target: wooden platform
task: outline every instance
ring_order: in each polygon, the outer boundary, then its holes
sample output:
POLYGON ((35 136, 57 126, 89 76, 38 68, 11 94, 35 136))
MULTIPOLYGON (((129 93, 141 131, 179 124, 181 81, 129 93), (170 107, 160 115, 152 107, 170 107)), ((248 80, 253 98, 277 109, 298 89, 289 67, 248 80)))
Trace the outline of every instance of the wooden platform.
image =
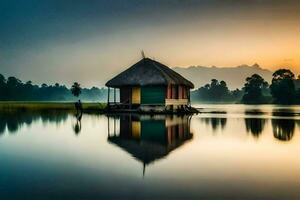
POLYGON ((163 106, 151 106, 147 107, 147 109, 140 107, 130 108, 126 108, 119 105, 109 105, 104 111, 104 112, 109 113, 132 113, 151 114, 190 114, 199 113, 199 110, 190 106, 186 106, 182 108, 178 109, 167 109, 167 107, 163 106))

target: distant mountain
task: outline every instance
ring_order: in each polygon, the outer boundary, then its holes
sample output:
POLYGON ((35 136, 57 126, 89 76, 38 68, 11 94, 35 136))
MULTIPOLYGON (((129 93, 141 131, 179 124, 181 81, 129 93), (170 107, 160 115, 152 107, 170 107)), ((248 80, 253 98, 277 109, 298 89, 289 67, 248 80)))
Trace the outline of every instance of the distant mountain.
POLYGON ((272 79, 272 73, 274 72, 262 68, 257 64, 251 65, 253 66, 243 65, 235 67, 216 67, 192 66, 187 68, 177 67, 173 67, 174 70, 182 75, 186 78, 193 82, 196 88, 200 87, 208 83, 210 83, 211 79, 224 80, 227 84, 230 89, 243 88, 245 81, 245 79, 253 74, 258 74, 264 78, 264 79, 270 83, 272 79))

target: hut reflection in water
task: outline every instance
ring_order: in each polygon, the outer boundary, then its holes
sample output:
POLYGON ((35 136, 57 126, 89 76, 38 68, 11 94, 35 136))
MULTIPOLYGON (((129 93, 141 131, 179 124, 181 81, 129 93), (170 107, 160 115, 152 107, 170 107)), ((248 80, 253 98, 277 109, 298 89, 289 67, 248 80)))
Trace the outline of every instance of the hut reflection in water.
POLYGON ((166 116, 162 115, 158 116, 138 115, 116 115, 108 117, 108 142, 116 145, 134 157, 134 158, 143 163, 143 174, 144 176, 146 166, 155 161, 166 157, 170 152, 183 145, 187 141, 191 140, 193 136, 190 130, 190 122, 191 116, 166 116))

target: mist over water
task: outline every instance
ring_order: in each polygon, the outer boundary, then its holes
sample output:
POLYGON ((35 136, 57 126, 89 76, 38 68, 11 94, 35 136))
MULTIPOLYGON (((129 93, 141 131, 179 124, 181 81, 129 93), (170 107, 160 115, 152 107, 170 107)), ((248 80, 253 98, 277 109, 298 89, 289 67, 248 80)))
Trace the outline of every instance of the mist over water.
POLYGON ((84 114, 80 122, 71 114, 63 112, 34 113, 18 111, 2 112, 0 116, 0 199, 7 199, 54 199, 70 199, 119 198, 123 199, 142 198, 195 198, 216 199, 220 198, 229 199, 235 198, 242 199, 296 199, 300 198, 299 183, 300 174, 299 170, 300 164, 298 157, 300 152, 300 106, 277 106, 269 105, 255 106, 233 105, 194 105, 201 109, 202 113, 192 116, 184 116, 110 115, 112 116, 84 114))

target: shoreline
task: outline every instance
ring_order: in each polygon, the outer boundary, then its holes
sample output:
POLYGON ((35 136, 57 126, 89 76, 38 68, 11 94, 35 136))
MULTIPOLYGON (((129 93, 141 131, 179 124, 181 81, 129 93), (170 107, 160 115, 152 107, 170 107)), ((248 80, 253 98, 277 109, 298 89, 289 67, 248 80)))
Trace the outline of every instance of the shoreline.
MULTIPOLYGON (((75 113, 76 111, 75 107, 74 102, 62 102, 40 101, 0 101, 0 112, 18 111, 37 112, 41 111, 42 112, 66 112, 75 113)), ((205 114, 209 113, 218 114, 226 114, 229 110, 220 109, 217 105, 219 104, 209 104, 209 107, 213 107, 213 111, 212 108, 206 108, 208 104, 203 105, 199 107, 199 105, 193 105, 193 108, 198 112, 150 112, 132 111, 118 110, 120 111, 114 110, 107 110, 107 103, 87 102, 82 102, 83 109, 83 113, 98 114, 122 114, 126 113, 139 114, 156 114, 171 115, 176 114, 174 115, 191 114, 205 114)), ((291 105, 261 104, 261 106, 268 106, 275 105, 275 108, 289 109, 288 106, 298 106, 296 105, 291 105)), ((280 113, 287 114, 291 114, 285 110, 281 110, 279 111, 272 111, 277 114, 280 113)), ((253 114, 264 114, 258 111, 254 111, 253 114)), ((247 104, 230 104, 233 105, 239 105, 252 106, 247 104)), ((299 115, 299 112, 296 112, 296 115, 299 115)), ((224 105, 229 105, 227 104, 221 104, 224 105)))
MULTIPOLYGON (((74 102, 50 102, 46 101, 44 102, 38 101, 40 102, 22 101, 9 101, 5 102, 4 101, 0 102, 0 111, 7 110, 22 110, 27 111, 25 110, 32 111, 36 111, 41 110, 48 111, 46 110, 56 111, 60 110, 65 111, 76 111, 75 107, 74 102)), ((82 103, 83 110, 84 112, 93 111, 98 111, 100 112, 106 109, 106 103, 93 103, 90 102, 86 103, 82 103)))

